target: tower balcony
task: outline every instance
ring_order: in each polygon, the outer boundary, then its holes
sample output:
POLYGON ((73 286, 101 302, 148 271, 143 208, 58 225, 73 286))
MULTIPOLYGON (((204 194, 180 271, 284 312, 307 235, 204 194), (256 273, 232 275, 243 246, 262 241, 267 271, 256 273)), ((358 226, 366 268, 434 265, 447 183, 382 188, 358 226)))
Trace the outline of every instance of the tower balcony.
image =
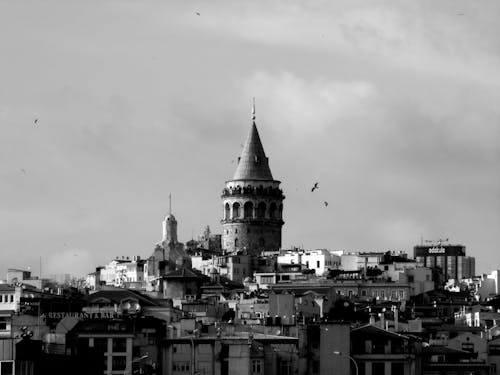
POLYGON ((257 225, 267 225, 271 224, 278 225, 283 225, 284 221, 280 218, 255 218, 251 217, 253 218, 234 218, 222 219, 220 224, 224 224, 243 223, 257 225))
POLYGON ((244 187, 228 188, 224 188, 222 193, 221 198, 225 198, 233 196, 244 196, 267 197, 285 199, 285 197, 282 190, 278 188, 268 187, 265 188, 260 186, 258 187, 254 187, 249 185, 249 186, 244 187))

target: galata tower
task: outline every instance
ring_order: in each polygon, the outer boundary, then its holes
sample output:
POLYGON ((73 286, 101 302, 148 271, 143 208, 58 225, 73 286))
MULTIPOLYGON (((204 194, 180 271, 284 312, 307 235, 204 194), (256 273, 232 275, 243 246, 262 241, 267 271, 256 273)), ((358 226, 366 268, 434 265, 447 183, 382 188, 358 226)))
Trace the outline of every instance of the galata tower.
POLYGON ((252 109, 252 126, 238 162, 236 170, 232 180, 227 181, 221 197, 223 205, 223 218, 221 222, 223 227, 222 242, 222 247, 225 252, 244 251, 251 255, 257 255, 263 250, 277 250, 281 248, 282 228, 284 223, 282 219, 284 194, 279 187, 280 181, 274 180, 269 167, 269 161, 264 151, 255 122, 255 104, 252 109))

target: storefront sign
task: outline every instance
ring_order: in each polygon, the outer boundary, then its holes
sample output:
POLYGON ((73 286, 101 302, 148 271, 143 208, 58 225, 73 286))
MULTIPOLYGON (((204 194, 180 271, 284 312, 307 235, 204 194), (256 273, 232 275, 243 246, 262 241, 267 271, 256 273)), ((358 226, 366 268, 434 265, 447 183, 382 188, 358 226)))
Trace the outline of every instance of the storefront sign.
POLYGON ((113 312, 49 312, 44 316, 49 319, 62 319, 67 317, 71 317, 79 319, 114 319, 120 317, 120 314, 113 312))

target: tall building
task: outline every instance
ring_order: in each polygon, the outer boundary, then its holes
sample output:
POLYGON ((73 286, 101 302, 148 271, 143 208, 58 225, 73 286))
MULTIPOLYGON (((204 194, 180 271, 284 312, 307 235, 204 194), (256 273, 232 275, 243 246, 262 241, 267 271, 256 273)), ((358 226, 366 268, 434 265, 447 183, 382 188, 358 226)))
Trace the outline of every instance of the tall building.
POLYGON ((418 245, 414 247, 414 256, 417 262, 421 263, 425 267, 441 269, 446 280, 451 279, 460 280, 464 278, 470 278, 475 276, 475 258, 473 257, 466 256, 466 247, 463 245, 444 245, 440 243, 432 245, 418 245))
POLYGON ((223 227, 222 242, 222 248, 227 252, 232 252, 245 249, 250 255, 255 255, 264 250, 278 250, 281 246, 281 231, 284 223, 282 218, 284 194, 279 187, 280 181, 273 179, 269 166, 269 162, 261 142, 255 121, 255 107, 253 107, 252 125, 241 155, 238 159, 238 164, 233 178, 227 182, 221 197, 223 205, 223 218, 221 222, 223 227))

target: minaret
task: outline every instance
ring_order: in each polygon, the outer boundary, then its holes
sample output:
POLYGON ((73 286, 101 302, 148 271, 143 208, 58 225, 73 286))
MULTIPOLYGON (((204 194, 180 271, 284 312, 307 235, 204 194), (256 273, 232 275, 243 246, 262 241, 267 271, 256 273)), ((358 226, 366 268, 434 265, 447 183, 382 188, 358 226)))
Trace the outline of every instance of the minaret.
POLYGON ((269 162, 262 145, 255 121, 255 101, 252 107, 252 125, 241 155, 238 159, 238 164, 232 180, 227 181, 221 197, 223 205, 223 218, 221 222, 223 227, 222 248, 229 253, 236 250, 246 250, 251 254, 255 255, 264 250, 278 250, 281 246, 281 231, 283 223, 282 216, 284 195, 279 187, 280 181, 274 180, 269 167, 269 162))
POLYGON ((162 238, 162 242, 168 244, 172 243, 177 244, 177 221, 172 213, 171 194, 169 194, 169 213, 165 217, 162 223, 162 230, 163 234, 162 238))

